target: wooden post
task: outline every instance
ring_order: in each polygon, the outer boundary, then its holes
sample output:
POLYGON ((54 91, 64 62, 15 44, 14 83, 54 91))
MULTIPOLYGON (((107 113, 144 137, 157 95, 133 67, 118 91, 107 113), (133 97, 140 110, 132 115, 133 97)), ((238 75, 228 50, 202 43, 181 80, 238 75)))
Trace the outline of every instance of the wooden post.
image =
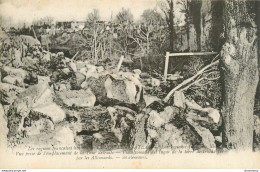
POLYGON ((167 78, 168 69, 169 57, 169 52, 166 52, 165 66, 164 71, 164 82, 166 82, 167 78))
POLYGON ((116 71, 119 72, 121 66, 124 58, 124 56, 122 55, 118 64, 116 71))

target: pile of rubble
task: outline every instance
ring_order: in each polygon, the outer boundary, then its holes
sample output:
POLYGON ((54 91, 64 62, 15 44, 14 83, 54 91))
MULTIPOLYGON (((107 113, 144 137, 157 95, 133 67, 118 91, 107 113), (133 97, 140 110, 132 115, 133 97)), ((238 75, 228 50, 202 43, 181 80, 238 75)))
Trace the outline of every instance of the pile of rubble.
POLYGON ((222 121, 218 110, 209 107, 203 108, 197 104, 193 100, 187 99, 181 91, 176 91, 172 97, 173 103, 163 102, 160 98, 147 94, 146 87, 150 89, 160 87, 160 80, 153 78, 147 78, 139 69, 127 72, 120 72, 113 70, 105 70, 104 67, 91 65, 88 61, 78 61, 65 57, 63 53, 55 54, 42 50, 36 39, 21 36, 12 39, 8 38, 2 41, 1 49, 2 53, 1 62, 0 100, 1 124, 6 123, 1 130, 9 147, 21 147, 33 145, 50 145, 75 145, 83 152, 87 151, 119 149, 135 150, 137 148, 141 148, 147 151, 154 151, 160 149, 184 149, 188 151, 215 151, 221 144, 221 127, 222 121), (18 42, 14 39, 19 39, 19 45, 14 47, 12 42, 18 42))

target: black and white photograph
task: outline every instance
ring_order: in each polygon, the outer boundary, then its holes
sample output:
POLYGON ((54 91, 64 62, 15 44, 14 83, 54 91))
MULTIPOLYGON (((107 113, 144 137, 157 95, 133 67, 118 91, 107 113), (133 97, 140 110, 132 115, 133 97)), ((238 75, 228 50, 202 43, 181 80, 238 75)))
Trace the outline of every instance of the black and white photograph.
POLYGON ((227 168, 260 169, 260 74, 260 0, 255 0, 0 0, 0 168, 6 169, 49 168, 203 168, 227 168))

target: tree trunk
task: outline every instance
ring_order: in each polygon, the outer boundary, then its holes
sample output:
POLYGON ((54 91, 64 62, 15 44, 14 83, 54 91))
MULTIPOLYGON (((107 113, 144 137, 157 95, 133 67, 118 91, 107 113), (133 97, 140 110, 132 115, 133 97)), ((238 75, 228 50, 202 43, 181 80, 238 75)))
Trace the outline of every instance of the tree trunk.
POLYGON ((228 149, 243 150, 252 150, 253 146, 253 111, 256 89, 259 77, 258 74, 257 40, 256 32, 257 31, 253 16, 251 11, 249 11, 249 7, 254 5, 254 1, 239 0, 241 1, 233 0, 225 0, 224 14, 225 32, 226 42, 221 51, 221 56, 223 80, 223 102, 222 113, 224 122, 223 141, 223 147, 228 149))
POLYGON ((201 39, 200 41, 201 33, 201 29, 200 25, 201 19, 201 8, 202 4, 201 0, 196 0, 198 1, 191 1, 191 6, 190 10, 192 21, 192 22, 194 25, 196 33, 197 50, 198 51, 202 50, 201 49, 201 39))
POLYGON ((173 52, 174 52, 174 38, 175 34, 173 33, 175 33, 174 28, 174 11, 173 0, 172 0, 170 1, 169 2, 169 8, 170 6, 169 15, 169 24, 170 40, 170 51, 173 52))
POLYGON ((212 3, 211 1, 207 1, 203 0, 201 1, 200 22, 201 33, 200 36, 200 43, 201 51, 212 51, 212 43, 210 37, 212 32, 214 32, 213 28, 212 27, 212 3))
POLYGON ((223 1, 212 1, 212 28, 210 32, 210 38, 212 45, 213 51, 218 52, 220 51, 224 42, 223 41, 223 36, 221 39, 221 33, 223 33, 223 1))

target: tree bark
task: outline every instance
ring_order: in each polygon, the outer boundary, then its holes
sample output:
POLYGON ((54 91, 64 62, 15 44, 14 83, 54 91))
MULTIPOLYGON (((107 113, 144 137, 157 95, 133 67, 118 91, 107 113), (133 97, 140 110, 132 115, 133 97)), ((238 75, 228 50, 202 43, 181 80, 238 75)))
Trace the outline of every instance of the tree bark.
POLYGON ((169 1, 168 2, 170 8, 169 11, 169 23, 168 21, 170 36, 170 51, 173 52, 174 52, 174 38, 175 34, 174 25, 174 9, 173 0, 169 1))
POLYGON ((201 33, 201 29, 200 25, 201 19, 201 8, 202 4, 201 0, 194 0, 196 1, 191 1, 191 6, 190 10, 192 22, 194 25, 196 33, 197 50, 198 51, 202 50, 201 49, 201 39, 200 41, 201 33))
POLYGON ((238 150, 252 150, 253 146, 253 111, 256 89, 259 77, 258 74, 257 40, 257 31, 256 27, 250 6, 254 5, 252 1, 240 0, 225 0, 224 14, 225 34, 226 42, 223 46, 221 52, 221 66, 223 77, 223 100, 222 113, 224 122, 223 139, 223 147, 229 150, 233 149, 238 150))

